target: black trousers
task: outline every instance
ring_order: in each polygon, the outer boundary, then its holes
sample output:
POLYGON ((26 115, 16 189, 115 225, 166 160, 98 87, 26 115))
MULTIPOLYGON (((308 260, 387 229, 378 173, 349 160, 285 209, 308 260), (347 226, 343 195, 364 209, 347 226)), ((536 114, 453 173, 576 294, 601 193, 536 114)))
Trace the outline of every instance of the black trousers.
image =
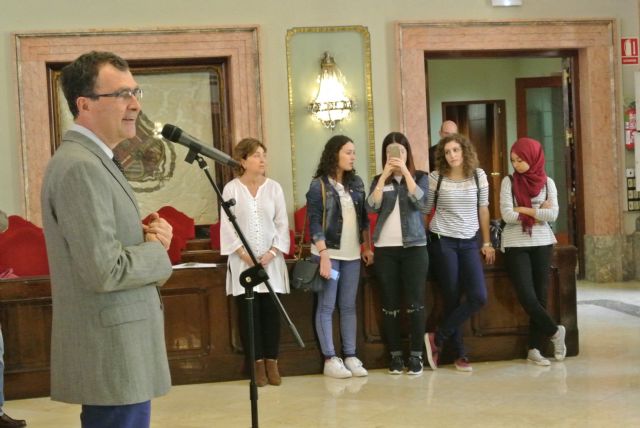
POLYGON ((511 247, 505 248, 506 264, 507 271, 518 297, 519 302, 530 317, 529 332, 529 349, 534 349, 542 350, 548 338, 556 333, 557 325, 546 310, 547 300, 548 283, 553 245, 546 246, 520 247, 511 247))
POLYGON ((426 246, 417 246, 408 248, 398 247, 383 247, 375 248, 375 271, 379 282, 381 302, 383 314, 383 327, 389 351, 394 355, 398 355, 402 353, 400 329, 400 308, 403 296, 410 323, 410 350, 412 355, 422 355, 426 316, 425 311, 425 286, 428 267, 428 255, 426 246))
MULTIPOLYGON (((253 316, 254 314, 254 328, 255 360, 266 359, 277 359, 279 353, 280 331, 280 314, 277 307, 269 293, 254 293, 253 316)), ((239 309, 239 317, 241 338, 245 353, 248 357, 249 348, 248 337, 247 308, 247 303, 243 294, 235 297, 237 305, 239 309)))

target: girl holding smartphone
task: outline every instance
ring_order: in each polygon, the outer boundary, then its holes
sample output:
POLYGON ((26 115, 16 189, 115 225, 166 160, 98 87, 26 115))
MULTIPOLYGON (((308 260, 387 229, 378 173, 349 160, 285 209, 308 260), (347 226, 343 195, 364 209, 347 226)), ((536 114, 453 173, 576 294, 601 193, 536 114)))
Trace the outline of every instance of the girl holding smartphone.
POLYGON ((389 374, 401 374, 406 366, 401 346, 400 327, 400 312, 402 294, 406 305, 405 311, 410 320, 410 354, 406 361, 407 375, 417 375, 423 372, 423 338, 425 322, 425 289, 428 264, 427 244, 424 221, 425 206, 428 187, 428 178, 426 173, 415 170, 410 144, 405 136, 398 132, 392 132, 383 139, 382 150, 383 172, 373 179, 367 203, 369 210, 378 214, 378 218, 373 236, 375 251, 375 270, 379 283, 383 317, 383 328, 390 356, 389 374))

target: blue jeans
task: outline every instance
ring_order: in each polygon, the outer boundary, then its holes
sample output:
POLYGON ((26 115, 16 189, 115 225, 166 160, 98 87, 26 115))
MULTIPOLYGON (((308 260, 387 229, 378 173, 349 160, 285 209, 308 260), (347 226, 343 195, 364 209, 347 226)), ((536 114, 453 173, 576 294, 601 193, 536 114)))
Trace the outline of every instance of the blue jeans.
MULTIPOLYGON (((337 302, 340 314, 340 327, 344 357, 356 356, 356 331, 357 327, 356 312, 356 303, 357 291, 360 278, 360 269, 361 263, 360 259, 347 261, 330 259, 332 268, 340 273, 338 280, 329 279, 325 281, 323 289, 317 293, 318 301, 315 317, 315 325, 323 355, 327 358, 336 355, 333 340, 332 318, 337 302)), ((313 256, 312 260, 319 261, 319 256, 313 256)))
POLYGON ((466 357, 460 326, 487 303, 487 295, 484 274, 477 238, 465 239, 451 238, 442 236, 431 242, 432 265, 435 271, 436 279, 442 293, 444 301, 444 319, 439 326, 436 335, 436 345, 441 346, 447 340, 451 339, 458 357, 466 357), (466 295, 465 299, 461 301, 462 294, 466 295))

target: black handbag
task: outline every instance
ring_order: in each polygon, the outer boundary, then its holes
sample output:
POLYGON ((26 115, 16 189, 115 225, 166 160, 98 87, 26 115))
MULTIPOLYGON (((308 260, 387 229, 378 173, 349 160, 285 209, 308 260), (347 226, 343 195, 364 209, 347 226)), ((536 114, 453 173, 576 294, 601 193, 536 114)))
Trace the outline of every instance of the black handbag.
POLYGON ((325 280, 320 276, 319 269, 319 264, 309 259, 301 259, 296 262, 293 269, 290 280, 292 288, 307 292, 317 292, 321 290, 325 280))
MULTIPOLYGON (((305 232, 307 220, 307 216, 305 216, 299 241, 298 250, 296 256, 296 262, 290 276, 290 284, 292 288, 307 292, 319 292, 323 287, 325 279, 320 276, 319 269, 319 263, 308 259, 302 259, 302 248, 305 232)), ((325 202, 324 187, 324 183, 320 180, 322 192, 323 210, 325 202)), ((324 213, 323 215, 323 229, 325 222, 324 213)))

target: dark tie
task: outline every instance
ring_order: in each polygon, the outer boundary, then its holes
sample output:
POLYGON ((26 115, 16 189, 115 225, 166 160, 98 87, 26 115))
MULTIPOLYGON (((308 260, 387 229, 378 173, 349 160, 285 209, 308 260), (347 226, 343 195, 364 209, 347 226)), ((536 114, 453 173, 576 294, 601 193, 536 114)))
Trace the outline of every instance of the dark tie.
POLYGON ((118 159, 114 156, 112 159, 117 168, 121 171, 124 176, 125 172, 125 171, 123 166, 118 159))

